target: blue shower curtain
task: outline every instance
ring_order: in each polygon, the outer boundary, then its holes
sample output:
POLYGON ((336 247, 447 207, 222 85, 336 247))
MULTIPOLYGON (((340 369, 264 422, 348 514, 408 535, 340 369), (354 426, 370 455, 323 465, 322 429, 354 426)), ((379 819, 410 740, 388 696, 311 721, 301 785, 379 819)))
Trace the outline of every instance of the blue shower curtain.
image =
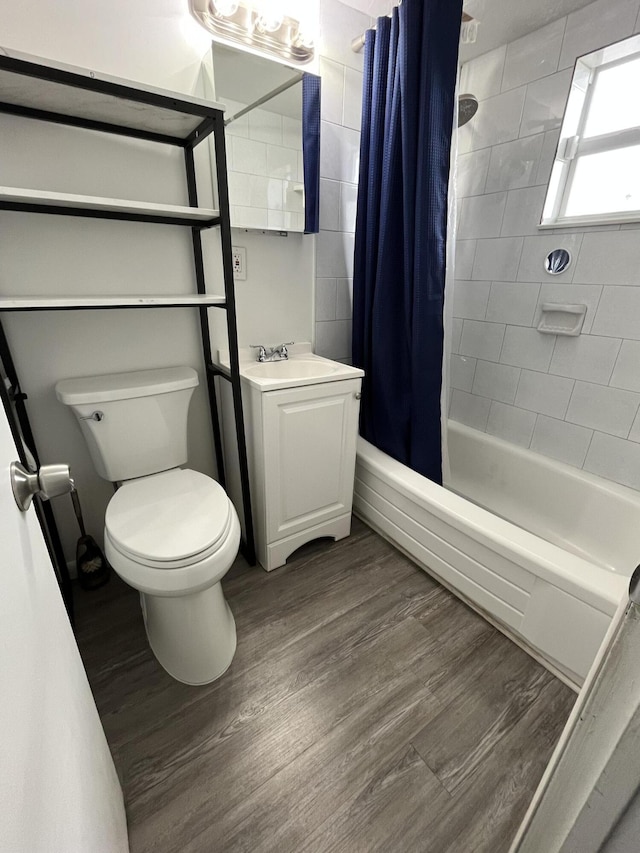
POLYGON ((361 435, 380 449, 437 483, 442 481, 440 396, 442 375, 444 286, 445 281, 449 166, 462 0, 406 0, 388 17, 378 18, 377 29, 366 33, 359 186, 356 226, 353 310, 353 363, 365 371, 361 408, 361 435))

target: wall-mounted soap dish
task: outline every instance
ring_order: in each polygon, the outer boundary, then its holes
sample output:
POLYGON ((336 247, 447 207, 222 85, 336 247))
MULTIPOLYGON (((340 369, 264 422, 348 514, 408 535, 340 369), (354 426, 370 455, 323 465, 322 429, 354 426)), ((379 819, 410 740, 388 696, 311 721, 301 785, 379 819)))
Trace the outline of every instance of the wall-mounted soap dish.
POLYGON ((587 305, 573 304, 542 303, 541 308, 541 316, 537 328, 539 332, 546 334, 577 336, 581 333, 587 309, 587 305))

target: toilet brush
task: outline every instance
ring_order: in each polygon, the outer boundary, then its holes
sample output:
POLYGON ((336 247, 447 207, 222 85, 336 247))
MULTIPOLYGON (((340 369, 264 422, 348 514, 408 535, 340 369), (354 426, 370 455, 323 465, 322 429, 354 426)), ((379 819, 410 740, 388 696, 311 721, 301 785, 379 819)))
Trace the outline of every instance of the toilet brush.
POLYGON ((79 497, 75 485, 71 492, 71 498, 81 534, 76 546, 76 563, 78 579, 82 588, 89 590, 98 588, 108 581, 110 576, 110 567, 102 551, 92 536, 86 534, 79 497))

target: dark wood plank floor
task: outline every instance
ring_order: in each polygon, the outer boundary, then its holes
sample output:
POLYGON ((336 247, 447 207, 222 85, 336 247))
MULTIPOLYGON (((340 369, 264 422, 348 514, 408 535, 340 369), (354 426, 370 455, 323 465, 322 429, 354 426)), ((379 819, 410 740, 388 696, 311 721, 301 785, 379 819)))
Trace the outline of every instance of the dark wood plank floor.
POLYGON ((568 688, 359 521, 354 521, 353 536, 339 543, 319 542, 303 548, 286 566, 269 575, 238 560, 223 584, 238 627, 238 651, 226 676, 206 688, 191 688, 173 681, 154 660, 146 642, 136 593, 115 578, 100 591, 78 594, 78 641, 126 796, 132 853, 234 853, 240 851, 291 853, 410 853, 506 853, 576 696, 568 688))

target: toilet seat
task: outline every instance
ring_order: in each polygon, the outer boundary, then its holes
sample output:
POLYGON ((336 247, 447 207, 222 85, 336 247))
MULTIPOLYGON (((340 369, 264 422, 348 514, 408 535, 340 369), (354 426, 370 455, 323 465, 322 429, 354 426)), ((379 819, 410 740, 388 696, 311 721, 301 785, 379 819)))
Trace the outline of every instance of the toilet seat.
POLYGON ((106 511, 105 528, 110 541, 117 551, 131 561, 159 570, 167 570, 183 568, 206 560, 222 546, 228 537, 234 513, 230 500, 220 485, 210 477, 189 469, 172 469, 167 471, 124 483, 110 501, 106 511))

